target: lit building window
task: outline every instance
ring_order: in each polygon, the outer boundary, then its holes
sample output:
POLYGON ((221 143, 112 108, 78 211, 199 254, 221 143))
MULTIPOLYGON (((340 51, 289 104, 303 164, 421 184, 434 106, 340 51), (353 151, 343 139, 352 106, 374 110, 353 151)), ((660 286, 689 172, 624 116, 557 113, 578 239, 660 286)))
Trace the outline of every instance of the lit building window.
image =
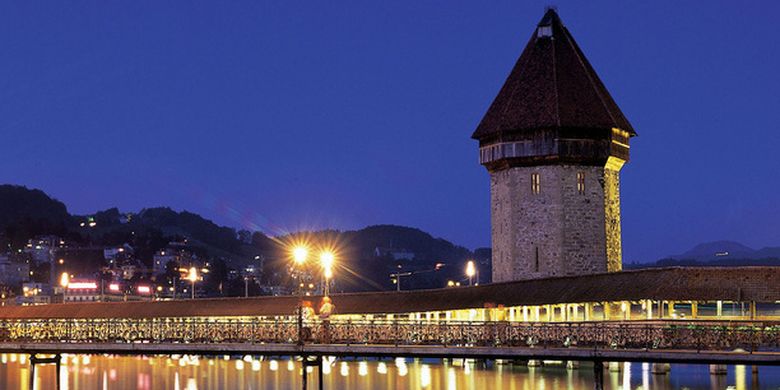
POLYGON ((579 194, 584 194, 585 192, 585 173, 583 172, 578 172, 577 175, 577 190, 579 194))
POLYGON ((535 195, 540 193, 540 177, 539 173, 532 173, 531 179, 532 185, 532 191, 535 195))

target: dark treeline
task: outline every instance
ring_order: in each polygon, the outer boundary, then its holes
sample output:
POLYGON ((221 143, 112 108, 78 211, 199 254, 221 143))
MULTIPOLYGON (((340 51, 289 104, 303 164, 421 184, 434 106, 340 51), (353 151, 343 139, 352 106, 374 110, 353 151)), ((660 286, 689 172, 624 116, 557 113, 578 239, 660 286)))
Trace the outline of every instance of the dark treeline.
MULTIPOLYGON (((449 280, 464 282, 463 268, 467 260, 475 257, 474 252, 414 228, 388 225, 372 226, 353 231, 336 231, 302 232, 280 237, 270 237, 260 232, 239 231, 229 227, 220 226, 192 212, 173 210, 167 207, 148 208, 132 213, 123 213, 116 207, 89 215, 71 215, 63 203, 46 195, 43 191, 12 185, 0 185, 0 243, 11 252, 23 248, 30 239, 51 234, 67 241, 67 247, 59 254, 82 273, 96 272, 107 264, 102 257, 102 248, 126 245, 132 246, 135 259, 150 268, 154 253, 172 242, 186 242, 186 249, 201 259, 208 259, 214 269, 208 284, 226 294, 240 294, 244 292, 244 281, 225 284, 229 270, 241 270, 249 266, 259 267, 262 271, 251 286, 290 285, 290 250, 292 243, 306 241, 312 250, 311 273, 317 273, 316 262, 319 249, 327 247, 336 251, 336 291, 388 290, 396 288, 389 274, 397 271, 413 273, 401 279, 403 289, 443 287, 449 280)), ((476 251, 483 283, 489 281, 489 248, 476 251)), ((46 280, 46 269, 36 269, 37 279, 46 280)))

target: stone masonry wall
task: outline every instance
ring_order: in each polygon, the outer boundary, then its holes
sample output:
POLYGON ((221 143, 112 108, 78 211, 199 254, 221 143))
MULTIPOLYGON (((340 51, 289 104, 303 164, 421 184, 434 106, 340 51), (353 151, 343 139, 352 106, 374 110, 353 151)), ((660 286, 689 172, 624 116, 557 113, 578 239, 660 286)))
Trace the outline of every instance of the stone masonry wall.
POLYGON ((622 245, 621 222, 620 199, 620 191, 619 187, 620 179, 620 167, 614 168, 608 164, 604 171, 604 188, 605 210, 607 270, 610 272, 622 271, 622 245))
POLYGON ((558 166, 517 167, 491 173, 491 203, 493 266, 493 282, 529 279, 555 276, 578 275, 620 270, 620 229, 619 206, 619 172, 602 167, 564 165, 558 166), (540 193, 534 194, 532 188, 532 176, 535 172, 540 176, 540 193), (584 174, 584 193, 580 193, 578 186, 578 173, 584 174))

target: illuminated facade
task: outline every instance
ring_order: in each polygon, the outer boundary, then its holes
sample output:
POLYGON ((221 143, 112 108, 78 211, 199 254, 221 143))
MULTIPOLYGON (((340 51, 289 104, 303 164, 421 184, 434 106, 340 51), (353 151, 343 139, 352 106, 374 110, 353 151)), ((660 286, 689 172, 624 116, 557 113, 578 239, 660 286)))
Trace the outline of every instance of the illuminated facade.
POLYGON ((629 157, 629 139, 636 134, 553 9, 547 11, 500 91, 472 136, 479 141, 479 160, 488 169, 491 179, 491 214, 494 282, 619 271, 622 269, 619 186, 621 168, 629 157))

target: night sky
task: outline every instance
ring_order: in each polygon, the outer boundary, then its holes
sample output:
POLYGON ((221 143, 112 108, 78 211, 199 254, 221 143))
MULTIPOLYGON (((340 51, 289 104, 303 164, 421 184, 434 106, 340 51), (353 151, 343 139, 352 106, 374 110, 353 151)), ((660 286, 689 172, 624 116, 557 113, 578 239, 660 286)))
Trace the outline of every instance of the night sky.
MULTIPOLYGON (((127 212, 160 205, 193 211, 222 224, 274 234, 305 228, 351 229, 381 223, 413 226, 470 248, 490 245, 488 172, 478 164, 477 143, 470 136, 516 60, 549 2, 510 1, 494 2, 302 2, 18 1, 0 3, 0 181, 39 188, 67 204, 71 212, 84 214, 115 206, 127 212)), ((685 251, 699 242, 731 238, 753 247, 780 246, 780 75, 780 2, 609 2, 557 1, 559 14, 638 133, 632 141, 632 159, 622 171, 624 261, 648 261, 685 251)))

